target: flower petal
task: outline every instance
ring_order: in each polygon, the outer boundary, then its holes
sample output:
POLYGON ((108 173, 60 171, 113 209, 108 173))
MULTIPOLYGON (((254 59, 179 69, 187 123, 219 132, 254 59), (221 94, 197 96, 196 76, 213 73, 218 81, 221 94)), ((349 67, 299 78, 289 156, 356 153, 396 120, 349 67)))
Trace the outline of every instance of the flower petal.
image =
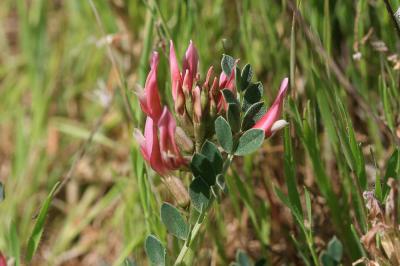
POLYGON ((270 108, 267 112, 253 127, 254 128, 258 128, 264 130, 265 134, 266 137, 270 137, 272 134, 272 128, 274 124, 280 118, 281 114, 284 97, 288 87, 288 78, 286 78, 282 81, 278 95, 270 108))
POLYGON ((179 168, 184 162, 183 158, 177 145, 175 140, 176 122, 174 118, 166 106, 164 108, 162 115, 158 123, 158 126, 160 134, 160 147, 161 153, 168 156, 163 156, 164 164, 172 170, 179 168))
POLYGON ((202 117, 201 98, 201 90, 199 86, 197 86, 193 89, 192 93, 193 105, 193 113, 195 122, 200 123, 201 117, 202 117))
POLYGON ((197 50, 192 41, 190 41, 189 45, 186 51, 185 56, 183 60, 183 71, 181 72, 185 73, 186 70, 189 70, 190 80, 191 88, 196 77, 199 60, 198 59, 198 54, 197 50))
POLYGON ((145 158, 149 163, 152 168, 161 175, 164 175, 167 171, 164 165, 162 160, 157 132, 158 129, 157 124, 155 124, 152 118, 148 117, 147 116, 144 134, 145 142, 141 149, 142 153, 145 158), (147 154, 147 160, 146 158, 147 154))
POLYGON ((178 95, 178 90, 181 89, 182 79, 178 64, 174 47, 172 40, 170 42, 170 48, 169 61, 171 74, 172 90, 172 96, 175 101, 178 95))
POLYGON ((151 61, 151 69, 147 77, 145 85, 144 94, 143 96, 139 96, 139 100, 141 105, 142 110, 149 116, 157 122, 161 115, 162 109, 161 105, 161 101, 158 90, 157 79, 157 71, 159 59, 158 53, 154 51, 151 61))
POLYGON ((289 124, 286 120, 282 119, 280 120, 278 120, 274 123, 273 124, 271 128, 271 133, 274 134, 275 132, 280 130, 287 126, 289 124))

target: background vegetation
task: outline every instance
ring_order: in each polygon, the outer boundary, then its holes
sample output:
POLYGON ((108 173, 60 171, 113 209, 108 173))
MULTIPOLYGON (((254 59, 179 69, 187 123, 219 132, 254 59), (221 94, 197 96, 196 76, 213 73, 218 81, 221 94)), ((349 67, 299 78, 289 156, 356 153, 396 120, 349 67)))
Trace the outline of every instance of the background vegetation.
MULTIPOLYGON (((146 168, 132 137, 133 127, 142 127, 143 119, 133 89, 144 85, 151 51, 156 49, 161 55, 158 83, 166 103, 171 105, 170 86, 167 58, 169 39, 173 40, 180 58, 191 39, 199 49, 201 73, 206 73, 207 66, 213 65, 218 69, 222 54, 227 53, 252 65, 257 79, 264 83, 266 102, 271 102, 283 77, 290 76, 291 88, 285 109, 290 126, 265 143, 261 151, 235 162, 228 179, 233 189, 211 215, 195 253, 197 265, 226 265, 233 261, 238 250, 242 249, 255 261, 265 258, 270 265, 325 265, 328 243, 335 235, 343 246, 344 255, 337 258, 346 266, 362 257, 377 258, 359 239, 371 229, 371 216, 365 206, 363 193, 370 190, 382 205, 389 191, 386 180, 399 177, 400 99, 399 82, 398 34, 383 0, 304 0, 298 3, 291 0, 196 1, 52 0, 1 0, 0 5, 0 181, 4 185, 5 199, 0 204, 0 250, 18 263, 27 263, 34 254, 32 265, 121 265, 128 258, 139 266, 147 263, 142 243, 148 233, 157 233, 173 249, 179 250, 178 244, 167 238, 159 217, 161 201, 173 201, 157 176, 146 168), (40 209, 57 181, 63 181, 55 192, 44 227, 34 225, 40 217, 40 209)), ((399 0, 392 0, 392 8, 399 7, 399 0)))

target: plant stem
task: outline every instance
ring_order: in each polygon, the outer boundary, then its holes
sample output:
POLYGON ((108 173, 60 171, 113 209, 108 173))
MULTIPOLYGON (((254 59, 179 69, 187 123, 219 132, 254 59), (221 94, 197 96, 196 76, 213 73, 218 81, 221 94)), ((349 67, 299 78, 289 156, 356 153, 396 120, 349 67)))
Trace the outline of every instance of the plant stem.
POLYGON ((233 154, 229 154, 227 158, 224 163, 223 168, 222 174, 225 175, 225 174, 229 167, 232 161, 234 156, 233 154))
MULTIPOLYGON (((200 230, 202 225, 206 219, 206 215, 211 208, 207 208, 209 209, 203 210, 201 214, 189 235, 180 251, 178 256, 174 264, 175 265, 179 265, 183 262, 184 258, 188 251, 192 242, 194 241, 197 235, 200 230)), ((229 168, 232 162, 234 156, 233 154, 229 154, 225 161, 223 165, 222 175, 224 175, 229 168)))
POLYGON ((189 249, 190 245, 197 235, 200 230, 201 226, 203 223, 205 219, 204 216, 202 220, 201 218, 200 221, 196 222, 195 226, 193 228, 189 238, 186 240, 174 264, 175 265, 180 265, 183 261, 183 260, 189 249))
POLYGON ((312 232, 310 230, 310 233, 308 237, 306 237, 307 239, 307 243, 309 247, 310 252, 314 263, 316 266, 318 266, 320 265, 317 254, 316 253, 314 248, 312 232))

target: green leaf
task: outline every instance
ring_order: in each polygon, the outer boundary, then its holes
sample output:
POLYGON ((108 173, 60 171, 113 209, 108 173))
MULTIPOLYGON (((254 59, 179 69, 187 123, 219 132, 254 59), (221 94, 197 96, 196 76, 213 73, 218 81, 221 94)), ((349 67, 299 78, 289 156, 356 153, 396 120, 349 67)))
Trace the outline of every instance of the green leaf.
POLYGON ((243 97, 243 104, 242 109, 243 111, 247 111, 248 108, 254 104, 261 101, 263 97, 263 86, 261 82, 256 82, 258 83, 251 83, 246 90, 243 97))
POLYGON ((288 207, 291 209, 292 207, 292 205, 288 198, 282 191, 279 187, 275 186, 274 185, 274 189, 275 193, 280 200, 288 207))
POLYGON ((236 257, 237 265, 240 266, 251 266, 252 264, 249 257, 248 256, 243 250, 239 249, 237 252, 236 257))
POLYGON ((207 208, 211 197, 210 188, 203 180, 199 178, 195 178, 192 182, 189 187, 189 194, 194 208, 199 212, 200 212, 206 208, 207 208))
POLYGON ((299 193, 297 189, 296 163, 294 157, 291 136, 289 126, 284 131, 284 169, 286 184, 287 186, 288 196, 292 206, 297 209, 299 214, 303 217, 303 213, 299 193))
POLYGON ((328 244, 327 251, 327 252, 330 256, 332 258, 337 262, 339 263, 342 259, 343 251, 343 246, 339 239, 335 238, 337 237, 335 235, 330 241, 328 244))
POLYGON ((301 212, 296 207, 292 205, 289 199, 278 187, 274 186, 274 189, 275 193, 278 197, 291 211, 300 228, 305 235, 309 234, 308 233, 305 227, 304 222, 303 216, 301 212))
POLYGON ((230 103, 229 105, 228 103, 227 119, 232 131, 236 133, 240 131, 241 122, 240 115, 240 109, 238 104, 234 104, 230 103))
POLYGON ((231 153, 233 149, 233 138, 231 129, 227 121, 221 116, 219 116, 215 121, 215 130, 217 138, 219 143, 226 152, 231 153))
POLYGON ((196 153, 193 157, 191 163, 190 162, 190 167, 194 176, 197 178, 201 178, 204 182, 210 186, 214 185, 215 183, 216 176, 213 165, 212 164, 203 154, 196 153))
POLYGON ((5 198, 5 192, 3 184, 0 182, 0 204, 5 198))
POLYGON ((189 223, 190 225, 194 225, 196 224, 198 220, 201 215, 201 212, 197 211, 196 208, 190 208, 189 219, 189 223))
POLYGON ((306 205, 307 216, 308 222, 310 226, 310 229, 312 226, 312 213, 311 198, 309 193, 307 189, 305 187, 304 189, 306 205))
POLYGON ((212 163, 214 170, 215 174, 218 174, 222 172, 223 163, 223 159, 221 154, 216 145, 208 140, 206 140, 203 145, 201 150, 201 154, 202 154, 212 163))
POLYGON ((159 240, 154 235, 150 235, 146 238, 145 243, 145 251, 151 263, 151 265, 156 266, 165 266, 166 262, 166 250, 159 240))
POLYGON ((237 99, 231 90, 227 89, 223 89, 222 91, 224 98, 226 102, 226 103, 231 104, 235 104, 239 105, 239 103, 237 99))
POLYGON ((386 168, 386 172, 384 177, 383 188, 383 195, 386 196, 389 191, 389 188, 387 184, 386 184, 389 178, 391 177, 399 181, 400 177, 400 151, 397 147, 397 149, 395 149, 388 161, 386 168))
POLYGON ((26 256, 26 262, 30 262, 34 255, 38 247, 44 228, 46 217, 55 193, 61 182, 57 182, 53 187, 51 191, 48 195, 40 210, 39 215, 38 213, 37 219, 31 234, 28 241, 26 256))
POLYGON ((337 264, 333 258, 325 251, 323 251, 322 253, 321 251, 320 260, 322 265, 325 266, 336 266, 337 264))
POLYGON ((223 54, 223 56, 221 62, 221 67, 225 74, 229 77, 231 74, 233 68, 235 64, 235 59, 229 55, 223 54))
POLYGON ((189 229, 188 225, 183 218, 177 208, 176 208, 172 205, 168 203, 163 203, 161 207, 161 219, 164 224, 167 228, 168 232, 173 235, 180 239, 185 240, 186 240, 188 235, 189 229))
POLYGON ((235 68, 235 84, 238 89, 242 91, 242 88, 239 88, 239 87, 241 83, 241 74, 240 69, 237 65, 235 68))
POLYGON ((251 129, 247 131, 240 137, 239 141, 238 146, 235 152, 235 155, 241 156, 249 154, 257 150, 262 144, 264 140, 265 135, 263 130, 259 129, 251 129))
POLYGON ((246 112, 243 119, 241 128, 244 131, 253 127, 258 120, 265 114, 266 110, 266 109, 263 102, 259 102, 250 106, 246 112))
POLYGON ((251 81, 251 80, 253 76, 253 72, 252 68, 250 64, 247 64, 243 67, 241 75, 241 80, 240 85, 239 87, 241 91, 242 91, 246 90, 251 81))

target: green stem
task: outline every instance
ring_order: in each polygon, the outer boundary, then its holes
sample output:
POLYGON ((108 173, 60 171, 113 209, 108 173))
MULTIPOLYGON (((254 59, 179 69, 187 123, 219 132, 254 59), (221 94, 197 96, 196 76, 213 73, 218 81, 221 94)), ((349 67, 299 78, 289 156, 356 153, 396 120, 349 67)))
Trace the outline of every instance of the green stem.
POLYGON ((307 241, 310 251, 314 264, 314 265, 318 266, 320 265, 317 254, 316 253, 314 248, 313 239, 313 238, 311 231, 309 237, 307 237, 307 241))
POLYGON ((203 223, 205 219, 206 218, 204 218, 197 222, 193 228, 189 238, 186 240, 174 264, 175 265, 180 265, 183 261, 184 258, 188 251, 190 247, 190 245, 195 239, 197 235, 200 230, 201 226, 203 223))
MULTIPOLYGON (((179 254, 174 264, 175 265, 180 265, 183 261, 189 249, 191 244, 195 239, 197 235, 200 230, 202 225, 206 219, 205 220, 206 215, 211 208, 208 208, 201 213, 199 218, 194 226, 191 231, 188 238, 185 242, 179 253, 179 254)), ((230 153, 224 163, 223 168, 222 175, 224 175, 229 168, 232 162, 234 155, 230 153)))

